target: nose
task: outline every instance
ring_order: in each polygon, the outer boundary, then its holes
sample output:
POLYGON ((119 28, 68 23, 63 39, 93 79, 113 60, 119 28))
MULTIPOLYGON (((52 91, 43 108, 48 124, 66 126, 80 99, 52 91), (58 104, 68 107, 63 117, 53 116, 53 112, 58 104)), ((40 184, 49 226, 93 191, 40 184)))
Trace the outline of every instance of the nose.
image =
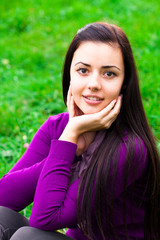
POLYGON ((98 73, 93 73, 90 77, 88 81, 88 87, 87 85, 88 89, 90 89, 92 91, 97 91, 101 89, 101 82, 100 77, 98 73))

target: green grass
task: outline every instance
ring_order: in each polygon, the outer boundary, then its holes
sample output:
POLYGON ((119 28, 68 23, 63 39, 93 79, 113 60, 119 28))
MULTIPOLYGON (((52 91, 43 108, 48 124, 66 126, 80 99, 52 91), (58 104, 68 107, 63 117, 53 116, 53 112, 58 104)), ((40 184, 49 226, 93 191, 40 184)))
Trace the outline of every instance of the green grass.
MULTIPOLYGON (((160 100, 160 90, 159 71, 160 53, 159 49, 160 43, 160 5, 158 0, 144 0, 140 1, 134 0, 95 0, 91 1, 61 0, 20 0, 1 0, 0 3, 0 105, 0 177, 8 171, 25 151, 24 144, 30 142, 35 132, 40 126, 49 116, 66 110, 62 100, 61 87, 61 75, 65 53, 70 42, 78 29, 89 22, 100 21, 107 21, 117 24, 122 27, 128 36, 132 46, 140 78, 140 84, 143 102, 148 119, 155 136, 160 140, 160 112, 158 107, 160 100)), ((22 211, 27 217, 30 213, 30 207, 22 211)))

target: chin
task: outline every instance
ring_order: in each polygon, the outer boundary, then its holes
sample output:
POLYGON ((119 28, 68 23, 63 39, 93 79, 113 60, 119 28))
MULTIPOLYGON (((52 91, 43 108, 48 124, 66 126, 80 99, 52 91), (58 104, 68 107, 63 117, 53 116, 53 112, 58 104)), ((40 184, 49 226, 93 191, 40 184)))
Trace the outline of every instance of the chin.
POLYGON ((82 111, 84 115, 93 114, 101 111, 103 109, 93 109, 91 110, 80 110, 82 111))

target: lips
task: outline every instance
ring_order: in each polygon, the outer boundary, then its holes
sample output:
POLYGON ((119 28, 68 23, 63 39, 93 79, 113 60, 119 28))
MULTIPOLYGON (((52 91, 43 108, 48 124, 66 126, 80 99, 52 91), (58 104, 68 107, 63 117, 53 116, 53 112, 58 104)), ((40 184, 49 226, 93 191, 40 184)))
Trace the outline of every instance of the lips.
POLYGON ((85 102, 89 105, 97 105, 101 104, 104 99, 98 96, 93 95, 95 96, 91 95, 86 95, 84 96, 83 94, 83 98, 85 102))
POLYGON ((89 100, 92 101, 102 101, 104 99, 98 96, 97 96, 93 95, 95 96, 91 95, 93 96, 87 95, 89 96, 83 96, 84 98, 89 100))

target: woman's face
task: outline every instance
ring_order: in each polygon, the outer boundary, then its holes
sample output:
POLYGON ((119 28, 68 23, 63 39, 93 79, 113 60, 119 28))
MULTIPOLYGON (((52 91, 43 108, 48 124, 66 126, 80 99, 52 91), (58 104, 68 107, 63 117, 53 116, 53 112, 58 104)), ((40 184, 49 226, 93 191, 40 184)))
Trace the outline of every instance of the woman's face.
POLYGON ((74 101, 79 108, 84 114, 88 114, 95 113, 101 110, 107 106, 110 102, 118 97, 120 93, 124 79, 124 66, 122 54, 120 49, 115 45, 109 45, 105 43, 87 41, 82 43, 79 47, 75 52, 72 59, 70 71, 71 81, 71 89, 74 101))

